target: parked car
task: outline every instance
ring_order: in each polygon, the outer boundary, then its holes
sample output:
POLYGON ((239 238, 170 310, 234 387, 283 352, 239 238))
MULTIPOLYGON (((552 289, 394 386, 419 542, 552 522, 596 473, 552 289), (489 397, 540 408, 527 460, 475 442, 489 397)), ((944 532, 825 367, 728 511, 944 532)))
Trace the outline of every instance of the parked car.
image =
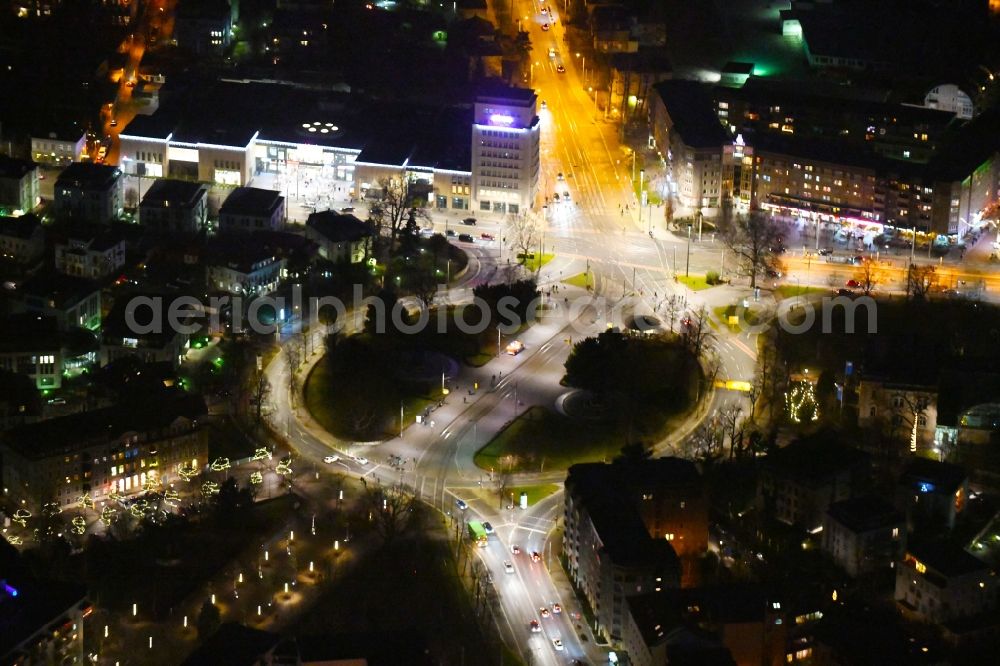
POLYGON ((819 256, 828 256, 832 254, 833 250, 828 248, 823 248, 818 251, 819 256))
POLYGON ((465 225, 469 225, 471 226, 477 224, 477 222, 476 218, 470 217, 462 219, 462 223, 465 225))
POLYGON ((458 234, 458 240, 462 242, 473 243, 474 239, 472 235, 468 234, 458 234))
POLYGON ((855 279, 851 279, 846 282, 845 286, 852 289, 857 288, 861 286, 859 282, 855 279))
POLYGON ((452 237, 456 236, 456 232, 453 230, 449 229, 448 228, 444 234, 448 237, 452 237))
POLYGON ((482 240, 491 241, 495 240, 495 236, 493 234, 487 233, 483 233, 479 236, 482 240))
POLYGON ((341 459, 338 455, 329 455, 325 457, 324 458, 324 463, 329 464, 335 463, 341 459))

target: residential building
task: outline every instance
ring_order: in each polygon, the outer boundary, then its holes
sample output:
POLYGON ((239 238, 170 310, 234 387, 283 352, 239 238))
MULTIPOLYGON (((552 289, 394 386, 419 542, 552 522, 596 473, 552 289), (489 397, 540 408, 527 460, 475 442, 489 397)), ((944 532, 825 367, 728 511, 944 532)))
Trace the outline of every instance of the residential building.
POLYGON ((965 509, 968 499, 968 475, 961 466, 912 455, 901 474, 896 489, 896 506, 905 512, 909 528, 927 528, 931 530, 952 529, 959 514, 965 509))
POLYGON ((860 495, 868 476, 869 468, 869 456, 853 448, 824 440, 799 440, 775 451, 765 458, 758 481, 757 502, 759 508, 778 521, 810 531, 821 527, 827 510, 831 504, 860 495))
POLYGON ((653 95, 653 85, 673 77, 673 69, 670 60, 659 50, 641 50, 637 52, 623 52, 611 54, 609 58, 611 79, 609 108, 616 110, 623 117, 628 118, 647 119, 649 114, 648 110, 650 100, 653 95))
POLYGON ((97 283, 87 279, 46 271, 33 276, 18 286, 16 292, 19 296, 19 300, 15 302, 14 310, 31 312, 55 317, 60 328, 64 330, 76 327, 86 328, 93 331, 99 330, 101 326, 101 291, 97 283))
POLYGON ((284 274, 286 259, 276 256, 272 248, 256 245, 250 237, 249 242, 218 249, 206 260, 206 281, 208 289, 243 295, 264 295, 276 290, 284 274))
POLYGON ((200 426, 200 421, 207 413, 202 396, 180 393, 168 393, 157 399, 146 399, 51 419, 14 428, 0 436, 0 449, 4 456, 3 481, 13 500, 24 499, 30 506, 37 507, 44 502, 56 502, 62 507, 75 506, 82 495, 88 495, 101 507, 113 492, 123 495, 137 494, 145 489, 179 481, 182 465, 199 472, 208 460, 207 434, 200 426))
POLYGON ((40 259, 44 252, 45 235, 40 221, 36 215, 30 213, 19 217, 0 216, 0 257, 7 259, 19 264, 31 264, 40 259))
POLYGON ((22 559, 15 547, 2 540, 0 546, 0 610, 0 663, 22 666, 42 666, 50 664, 85 663, 84 639, 91 629, 84 621, 94 610, 86 595, 86 586, 81 583, 40 579, 31 574, 29 565, 22 559))
POLYGON ((123 235, 112 229, 93 233, 76 233, 55 243, 55 267, 58 272, 68 275, 97 280, 107 277, 124 266, 127 247, 127 241, 123 235))
POLYGON ((77 219, 93 223, 106 224, 121 217, 123 213, 123 183, 122 172, 114 166, 88 163, 75 162, 62 171, 54 185, 54 212, 59 216, 77 219))
POLYGON ((477 202, 479 211, 513 214, 530 211, 535 205, 538 191, 540 149, 540 122, 536 112, 537 98, 534 90, 519 88, 500 88, 485 91, 476 98, 474 119, 472 127, 472 199, 477 202))
POLYGON ((724 191, 723 146, 734 143, 712 112, 712 101, 705 86, 695 81, 669 80, 655 85, 650 111, 652 140, 666 163, 668 180, 672 180, 677 189, 676 196, 680 209, 674 214, 716 216, 729 193, 724 191))
POLYGON ((219 232, 228 232, 278 231, 284 223, 285 211, 285 198, 275 191, 249 187, 237 187, 229 194, 219 210, 219 232))
POLYGON ((67 166, 73 163, 79 162, 85 151, 87 142, 85 130, 76 124, 72 124, 65 127, 52 130, 47 129, 33 132, 31 136, 31 157, 34 162, 44 165, 55 166, 67 166))
POLYGON ((631 666, 659 666, 676 663, 732 663, 738 666, 781 666, 786 663, 786 612, 781 601, 769 595, 757 585, 727 585, 717 587, 684 589, 668 588, 629 597, 626 602, 627 611, 622 645, 631 666), (708 644, 697 648, 700 653, 729 655, 721 661, 682 661, 678 659, 693 636, 701 636, 708 644))
POLYGON ((207 218, 207 186, 201 183, 163 178, 155 180, 143 197, 139 207, 139 220, 145 228, 155 233, 196 233, 205 229, 207 218))
POLYGON ((989 566, 960 547, 947 542, 936 542, 928 544, 911 544, 896 571, 895 584, 895 599, 903 608, 916 614, 920 619, 934 623, 943 624, 980 617, 997 608, 998 596, 998 584, 996 575, 989 566))
POLYGON ((38 166, 34 162, 10 158, 4 155, 0 155, 0 214, 9 213, 19 214, 32 211, 40 202, 39 193, 39 179, 38 166))
POLYGON ((206 54, 221 54, 229 45, 232 39, 236 8, 232 6, 230 0, 202 0, 195 3, 180 3, 177 8, 174 23, 174 37, 179 47, 189 50, 199 55, 206 54))
MULTIPOLYGON (((118 299, 106 317, 101 330, 100 365, 104 366, 124 357, 134 357, 145 363, 169 363, 175 368, 179 366, 188 348, 190 336, 179 327, 171 324, 170 305, 179 294, 133 294, 118 299)), ((181 323, 190 323, 181 318, 181 323)))
POLYGON ((858 424, 863 427, 875 427, 879 423, 904 437, 909 443, 911 452, 928 449, 933 445, 937 424, 938 386, 896 382, 878 376, 865 376, 858 382, 858 424))
POLYGON ((61 388, 64 365, 64 343, 55 319, 31 313, 23 313, 0 319, 0 369, 28 376, 39 390, 53 390, 61 388))
POLYGON ((689 582, 695 580, 693 561, 707 549, 707 506, 700 477, 693 463, 675 458, 661 458, 634 464, 579 464, 571 467, 566 482, 564 552, 571 579, 594 611, 597 631, 614 641, 622 640, 626 596, 680 585, 683 576, 689 582))
POLYGON ((323 211, 310 214, 305 225, 305 237, 318 245, 320 256, 330 261, 356 263, 363 261, 371 250, 373 234, 371 225, 360 220, 351 214, 339 214, 334 211, 323 211))
POLYGON ((822 549, 831 556, 836 564, 852 577, 889 568, 902 557, 906 542, 906 521, 902 513, 892 504, 876 497, 866 496, 836 502, 830 505, 824 517, 822 538, 822 549))

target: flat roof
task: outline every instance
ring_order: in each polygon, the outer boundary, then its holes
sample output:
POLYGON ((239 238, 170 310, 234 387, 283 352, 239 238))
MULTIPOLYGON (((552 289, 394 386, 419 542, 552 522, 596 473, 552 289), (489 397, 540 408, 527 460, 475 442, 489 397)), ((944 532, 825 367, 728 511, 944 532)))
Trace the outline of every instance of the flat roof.
POLYGON ((681 137, 685 145, 695 148, 705 148, 720 147, 732 141, 729 134, 719 121, 710 93, 708 85, 696 81, 682 80, 668 80, 656 84, 654 88, 662 101, 676 131, 681 137))
POLYGON ((907 463, 900 477, 899 483, 909 488, 918 488, 925 492, 950 495, 954 494, 963 483, 969 478, 963 467, 950 463, 914 456, 907 463))
POLYGON ((284 198, 278 191, 251 187, 237 187, 226 198, 219 211, 220 215, 257 215, 270 216, 281 204, 284 198))
POLYGON ((907 553, 928 567, 947 577, 958 576, 981 571, 986 572, 990 570, 989 565, 971 554, 960 546, 948 541, 939 540, 925 543, 914 542, 907 546, 907 553))
POLYGON ((471 129, 473 117, 471 106, 439 107, 388 100, 375 100, 331 90, 321 90, 285 83, 253 81, 221 80, 174 93, 151 116, 137 116, 123 131, 124 138, 217 145, 238 148, 246 147, 255 139, 260 143, 308 145, 356 153, 358 161, 380 164, 471 172, 471 129))

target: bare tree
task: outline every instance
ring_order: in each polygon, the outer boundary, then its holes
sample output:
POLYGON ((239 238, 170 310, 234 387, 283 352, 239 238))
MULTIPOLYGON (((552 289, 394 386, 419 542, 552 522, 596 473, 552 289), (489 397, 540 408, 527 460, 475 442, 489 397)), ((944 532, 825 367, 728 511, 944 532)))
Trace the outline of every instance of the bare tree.
POLYGON ((716 419, 705 419, 698 426, 683 442, 681 447, 684 454, 688 458, 700 461, 711 461, 720 457, 723 449, 724 436, 716 419))
POLYGON ((507 215, 507 243, 512 249, 516 250, 521 262, 535 249, 539 241, 540 235, 539 227, 535 214, 526 211, 515 215, 507 215))
POLYGON ((728 404, 720 410, 720 419, 723 436, 729 438, 729 455, 730 459, 734 459, 737 455, 742 453, 744 436, 744 421, 742 417, 742 407, 736 404, 728 404))
POLYGON ((693 316, 686 320, 686 326, 684 332, 684 336, 689 349, 695 358, 699 358, 703 351, 714 335, 708 318, 708 311, 706 307, 702 306, 693 316))
POLYGON ((758 276, 770 270, 775 271, 781 266, 775 253, 780 243, 780 237, 777 227, 764 215, 756 211, 746 215, 735 215, 730 223, 722 229, 722 238, 727 248, 736 255, 738 262, 738 271, 750 278, 752 288, 756 288, 758 276))
POLYGON ((666 318, 669 323, 669 331, 674 332, 674 324, 683 308, 683 299, 680 295, 674 294, 665 299, 661 302, 661 306, 665 309, 666 318))
POLYGON ((298 379, 297 370, 303 359, 303 350, 297 335, 288 340, 283 348, 283 352, 288 366, 288 390, 292 400, 294 400, 298 389, 298 379))
POLYGON ((907 270, 906 280, 907 282, 907 294, 910 299, 915 300, 926 300, 930 291, 935 283, 936 268, 931 265, 920 265, 910 264, 907 270))
POLYGON ((865 295, 871 295, 877 286, 883 282, 884 274, 876 261, 870 258, 865 258, 857 271, 855 279, 865 295))
POLYGON ((403 173, 398 177, 383 177, 378 180, 378 189, 382 196, 369 206, 369 220, 374 224, 376 237, 380 238, 388 231, 390 239, 390 250, 394 248, 397 237, 411 219, 430 220, 429 215, 424 207, 424 204, 413 190, 412 183, 403 173))
POLYGON ((389 486, 367 486, 365 493, 365 503, 375 527, 382 538, 384 545, 389 545, 398 537, 416 525, 417 502, 413 496, 404 489, 400 484, 389 486))
POLYGON ((270 382, 265 372, 261 369, 254 371, 251 377, 250 394, 250 403, 254 410, 255 424, 259 425, 263 419, 264 408, 270 395, 271 389, 270 382))

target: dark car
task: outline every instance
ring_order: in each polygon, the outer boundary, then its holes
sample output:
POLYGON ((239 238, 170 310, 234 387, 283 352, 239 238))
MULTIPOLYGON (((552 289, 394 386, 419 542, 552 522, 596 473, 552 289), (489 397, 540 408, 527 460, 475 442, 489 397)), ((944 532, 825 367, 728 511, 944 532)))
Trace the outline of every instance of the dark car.
POLYGON ((849 289, 843 288, 841 288, 837 290, 837 295, 840 296, 853 296, 855 295, 853 291, 849 289))
POLYGON ((476 218, 469 217, 464 219, 463 218, 462 223, 466 225, 475 225, 478 223, 477 222, 476 218))
POLYGON ((774 279, 778 279, 782 277, 782 273, 780 271, 772 269, 766 269, 766 277, 774 279))
POLYGON ((450 237, 454 237, 456 234, 457 233, 453 230, 450 229, 446 230, 446 236, 450 237))
POLYGON ((463 242, 472 243, 474 242, 474 237, 469 234, 458 234, 458 240, 463 242))
POLYGON ((831 255, 833 251, 831 249, 827 248, 823 248, 818 251, 819 256, 827 256, 831 255))
POLYGON ((566 71, 564 66, 560 64, 556 67, 556 71, 559 73, 565 73, 565 71, 566 71))

